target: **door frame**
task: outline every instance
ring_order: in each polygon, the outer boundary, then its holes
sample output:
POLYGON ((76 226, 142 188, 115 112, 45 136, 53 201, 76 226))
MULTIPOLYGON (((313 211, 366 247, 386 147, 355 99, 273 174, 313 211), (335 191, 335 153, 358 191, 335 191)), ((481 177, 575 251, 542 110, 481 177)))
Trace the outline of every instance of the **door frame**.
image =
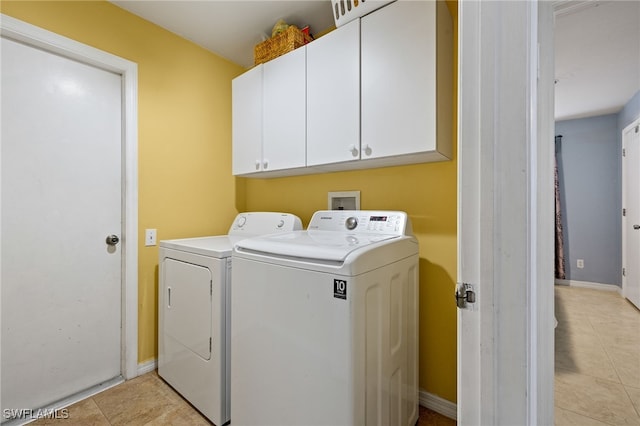
POLYGON ((121 230, 122 256, 121 351, 121 374, 126 380, 138 376, 138 247, 137 243, 138 229, 138 152, 137 94, 138 90, 137 64, 119 57, 16 19, 0 13, 0 36, 105 70, 122 75, 123 109, 122 125, 123 130, 122 163, 123 177, 122 192, 123 212, 123 225, 121 230))
POLYGON ((487 424, 553 424, 554 410, 553 390, 554 370, 553 188, 554 74, 553 47, 553 3, 541 1, 521 2, 463 1, 459 4, 458 196, 458 282, 473 284, 477 301, 458 312, 458 422, 462 425, 487 424))
MULTIPOLYGON (((629 217, 623 214, 622 219, 622 263, 623 273, 630 263, 627 260, 628 253, 627 252, 628 226, 629 217)), ((623 157, 621 161, 622 197, 622 207, 627 208, 627 195, 629 182, 627 181, 626 174, 626 167, 628 167, 623 157)), ((640 116, 638 116, 623 129, 621 133, 621 144, 623 152, 622 158, 624 155, 624 151, 626 147, 625 135, 637 126, 640 126, 640 116)), ((622 273, 622 284, 621 288, 622 296, 628 299, 629 289, 628 280, 626 274, 622 273)))

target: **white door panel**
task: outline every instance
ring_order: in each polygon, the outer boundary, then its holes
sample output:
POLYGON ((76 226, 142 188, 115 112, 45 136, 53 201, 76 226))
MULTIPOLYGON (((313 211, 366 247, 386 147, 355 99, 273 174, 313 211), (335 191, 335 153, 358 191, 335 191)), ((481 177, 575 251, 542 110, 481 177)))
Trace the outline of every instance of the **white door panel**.
POLYGON ((3 38, 2 43, 2 142, 1 146, 2 244, 2 408, 38 408, 120 375, 121 369, 121 245, 106 245, 106 237, 112 234, 121 237, 122 221, 122 125, 122 81, 119 75, 3 38))

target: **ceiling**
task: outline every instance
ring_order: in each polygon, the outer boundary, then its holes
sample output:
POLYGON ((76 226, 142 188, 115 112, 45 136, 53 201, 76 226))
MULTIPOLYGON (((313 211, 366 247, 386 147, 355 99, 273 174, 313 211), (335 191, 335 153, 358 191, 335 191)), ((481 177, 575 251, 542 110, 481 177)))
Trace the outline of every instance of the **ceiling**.
POLYGON ((555 120, 562 120, 615 113, 619 111, 640 88, 640 1, 563 1, 554 3, 556 14, 555 39, 555 67, 556 71, 555 100, 555 120))
MULTIPOLYGON (((640 1, 575 1, 561 0, 553 2, 556 13, 555 44, 556 81, 555 120, 564 120, 618 112, 640 88, 640 1)), ((248 68, 253 65, 253 47, 270 35, 273 26, 280 18, 301 28, 309 24, 312 34, 324 32, 334 24, 330 0, 296 0, 282 1, 260 0, 229 0, 187 1, 146 0, 142 1, 116 0, 112 3, 199 45, 233 62, 248 68)))
POLYGON ((299 28, 309 25, 312 34, 324 32, 334 25, 331 0, 291 0, 285 1, 253 0, 147 0, 141 1, 117 0, 112 3, 162 27, 211 51, 233 62, 248 68, 254 65, 253 50, 255 45, 271 36, 272 27, 280 19, 299 28))

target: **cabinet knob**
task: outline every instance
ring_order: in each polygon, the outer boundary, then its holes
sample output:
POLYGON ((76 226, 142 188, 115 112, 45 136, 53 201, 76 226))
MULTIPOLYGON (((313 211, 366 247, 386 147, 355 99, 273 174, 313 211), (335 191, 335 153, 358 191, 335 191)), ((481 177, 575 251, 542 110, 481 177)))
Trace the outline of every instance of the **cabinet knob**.
POLYGON ((371 147, 367 144, 365 144, 362 148, 363 153, 368 156, 371 155, 372 151, 371 147))
POLYGON ((349 151, 351 152, 353 157, 357 157, 358 155, 358 150, 354 144, 350 144, 352 145, 349 145, 349 151))
POLYGON ((263 162, 263 168, 265 171, 268 167, 268 161, 266 158, 263 162))
POLYGON ((255 162, 255 169, 258 170, 260 169, 260 162, 261 161, 257 160, 255 162))

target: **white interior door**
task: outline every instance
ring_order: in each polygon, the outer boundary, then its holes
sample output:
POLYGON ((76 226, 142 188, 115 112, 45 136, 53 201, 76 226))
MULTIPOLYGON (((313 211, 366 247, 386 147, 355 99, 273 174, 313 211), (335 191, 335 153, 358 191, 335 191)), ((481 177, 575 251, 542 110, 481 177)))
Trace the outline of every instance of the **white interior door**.
POLYGON ((640 119, 624 129, 622 137, 624 154, 623 159, 623 205, 625 212, 623 219, 623 264, 624 272, 622 280, 623 286, 623 295, 636 306, 640 309, 640 119))
POLYGON ((2 409, 39 408, 118 376, 121 372, 122 245, 107 245, 107 235, 121 236, 122 221, 122 79, 119 75, 2 37, 2 70, 1 209, 2 319, 1 352, 2 384, 2 409))

